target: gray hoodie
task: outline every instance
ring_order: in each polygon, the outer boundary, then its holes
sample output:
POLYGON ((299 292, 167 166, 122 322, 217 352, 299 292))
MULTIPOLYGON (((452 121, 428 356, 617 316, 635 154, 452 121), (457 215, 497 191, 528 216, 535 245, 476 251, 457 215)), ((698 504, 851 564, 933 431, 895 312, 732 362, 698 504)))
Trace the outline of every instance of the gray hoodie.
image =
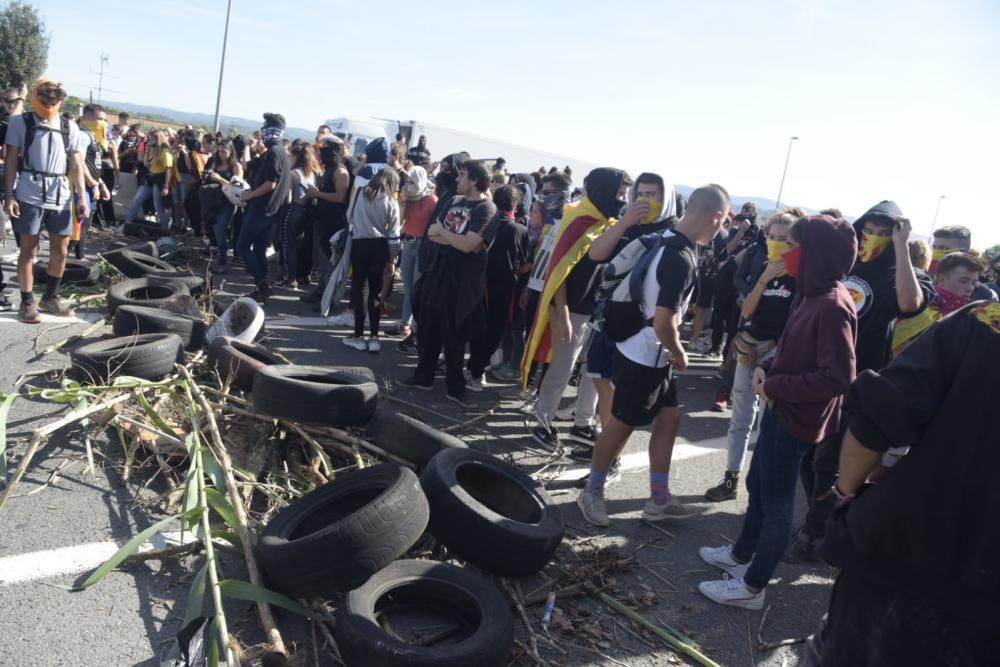
POLYGON ((363 189, 357 192, 355 203, 351 211, 350 222, 353 238, 357 239, 372 238, 385 238, 393 242, 398 242, 401 227, 399 206, 395 197, 379 196, 373 200, 369 200, 363 189))

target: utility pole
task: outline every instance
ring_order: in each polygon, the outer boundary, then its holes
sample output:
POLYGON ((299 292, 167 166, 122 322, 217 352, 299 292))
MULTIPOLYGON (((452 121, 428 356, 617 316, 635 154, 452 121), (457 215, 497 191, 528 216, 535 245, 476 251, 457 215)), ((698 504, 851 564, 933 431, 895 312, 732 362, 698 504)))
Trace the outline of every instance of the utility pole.
POLYGON ((932 236, 936 227, 936 223, 941 206, 942 203, 945 198, 945 195, 940 195, 937 202, 932 222, 931 233, 932 236))
POLYGON ((786 176, 793 144, 799 138, 793 135, 790 139, 784 167, 778 194, 775 206, 776 210, 780 210, 781 197, 786 176))
POLYGON ((104 73, 104 69, 105 63, 109 62, 109 54, 105 53, 101 53, 100 57, 101 65, 100 63, 99 79, 97 99, 98 103, 102 102, 103 81, 104 73))
POLYGON ((221 60, 214 121, 214 131, 218 132, 220 127, 220 112, 221 96, 226 52, 230 17, 231 5, 232 0, 228 0, 225 26, 221 60))

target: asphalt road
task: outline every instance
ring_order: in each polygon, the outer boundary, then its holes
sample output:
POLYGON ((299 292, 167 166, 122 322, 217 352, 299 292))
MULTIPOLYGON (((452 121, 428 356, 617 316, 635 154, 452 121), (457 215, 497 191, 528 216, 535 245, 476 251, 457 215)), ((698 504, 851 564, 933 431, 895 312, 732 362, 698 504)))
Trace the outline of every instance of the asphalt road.
MULTIPOLYGON (((134 500, 156 492, 156 486, 143 490, 143 479, 124 481, 118 472, 123 455, 117 442, 96 441, 96 476, 87 471, 81 430, 76 428, 51 439, 38 453, 16 495, 0 514, 0 607, 5 613, 0 665, 157 665, 161 647, 178 630, 191 574, 183 562, 130 563, 84 593, 65 590, 88 574, 72 564, 84 553, 122 543, 157 519, 134 500), (9 580, 17 563, 20 580, 9 580)), ((645 565, 616 577, 620 596, 658 590, 660 601, 642 613, 661 618, 695 638, 709 656, 722 665, 796 665, 798 646, 759 654, 754 648, 763 613, 721 607, 700 596, 695 587, 705 577, 718 578, 697 557, 698 546, 721 544, 738 536, 746 499, 744 490, 736 501, 714 504, 702 502, 703 490, 719 481, 725 460, 723 439, 729 415, 710 412, 714 368, 696 356, 691 370, 681 378, 680 395, 684 416, 670 479, 673 493, 698 507, 698 516, 666 527, 674 536, 668 537, 638 520, 648 493, 648 477, 642 461, 649 433, 635 433, 626 451, 630 469, 607 491, 613 526, 602 531, 587 527, 574 504, 575 491, 553 495, 570 527, 567 542, 578 548, 615 544, 645 565)), ((387 393, 462 421, 492 409, 492 413, 461 432, 471 444, 514 459, 534 471, 546 457, 531 448, 529 419, 517 401, 502 398, 512 387, 494 386, 475 398, 477 407, 459 415, 442 390, 428 394, 394 387, 391 382, 406 375, 416 358, 397 353, 391 336, 378 356, 352 350, 339 343, 347 330, 329 327, 290 291, 279 291, 267 306, 267 343, 298 363, 369 365, 377 372, 387 393)), ((804 567, 781 564, 768 591, 767 616, 762 635, 767 642, 811 633, 827 605, 832 572, 824 566, 804 567)), ((21 372, 45 369, 59 370, 68 362, 64 353, 38 354, 40 349, 88 325, 84 322, 22 325, 9 313, 0 315, 0 388, 8 392, 21 372)), ((684 665, 661 644, 631 635, 633 627, 598 604, 584 599, 557 601, 557 608, 586 608, 615 638, 603 652, 617 663, 588 652, 572 651, 565 665, 684 665)), ((55 417, 64 408, 41 400, 18 399, 11 409, 8 425, 11 466, 16 465, 32 429, 55 417)), ((245 645, 261 639, 248 605, 234 602, 228 615, 245 645)), ((311 654, 308 626, 287 614, 278 616, 287 637, 311 654)), ((249 290, 248 278, 237 268, 219 285, 221 298, 249 290)), ((224 576, 244 578, 242 563, 229 558, 224 576)), ((432 423, 445 421, 414 407, 406 410, 432 423)), ((576 644, 572 633, 556 637, 576 644)), ((10 256, 3 257, 4 271, 10 271, 10 256)), ((525 591, 537 587, 526 581, 525 591)))

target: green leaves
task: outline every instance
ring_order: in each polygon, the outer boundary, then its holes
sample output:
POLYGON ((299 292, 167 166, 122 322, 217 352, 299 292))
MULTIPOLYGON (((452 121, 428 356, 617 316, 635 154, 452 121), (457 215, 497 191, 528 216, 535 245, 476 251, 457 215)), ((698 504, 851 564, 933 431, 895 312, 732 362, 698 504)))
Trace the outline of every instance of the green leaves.
POLYGON ((0 392, 2 402, 0 402, 0 481, 5 481, 7 477, 6 452, 7 440, 7 419, 10 408, 13 402, 19 395, 16 391, 9 394, 4 394, 0 392))
POLYGON ((207 562, 198 571, 193 579, 187 602, 184 620, 181 627, 185 627, 195 619, 201 615, 206 585, 207 562))
POLYGON ((174 515, 157 522, 131 539, 124 545, 107 561, 95 570, 75 591, 84 590, 99 582, 154 535, 162 531, 164 527, 184 516, 185 515, 174 515))
POLYGON ((219 582, 219 587, 223 595, 230 598, 254 602, 262 602, 289 610, 312 620, 322 621, 326 619, 309 610, 297 602, 285 596, 265 588, 240 580, 227 579, 219 582))

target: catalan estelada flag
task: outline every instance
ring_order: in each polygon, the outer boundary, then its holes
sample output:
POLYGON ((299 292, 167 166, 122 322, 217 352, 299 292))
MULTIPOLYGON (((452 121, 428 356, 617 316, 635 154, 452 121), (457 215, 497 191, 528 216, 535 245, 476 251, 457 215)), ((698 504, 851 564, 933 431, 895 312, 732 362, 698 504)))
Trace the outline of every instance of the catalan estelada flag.
POLYGON ((589 198, 585 197, 577 203, 566 205, 553 248, 546 278, 521 365, 522 386, 526 387, 529 380, 531 366, 534 361, 547 362, 551 357, 552 346, 549 307, 558 288, 563 285, 573 268, 587 253, 593 241, 605 231, 615 220, 606 218, 596 207, 589 198))

